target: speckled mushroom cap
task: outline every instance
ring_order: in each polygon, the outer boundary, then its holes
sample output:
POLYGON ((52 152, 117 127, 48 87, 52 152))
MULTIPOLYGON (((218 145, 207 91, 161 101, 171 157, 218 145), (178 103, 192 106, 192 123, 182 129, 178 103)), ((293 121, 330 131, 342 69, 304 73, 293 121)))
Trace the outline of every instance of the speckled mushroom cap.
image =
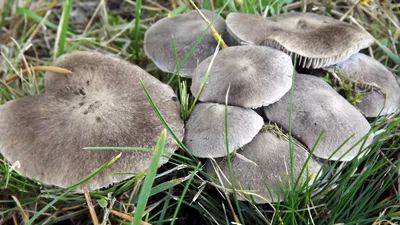
MULTIPOLYGON (((253 197, 256 203, 261 204, 269 202, 277 202, 285 200, 285 195, 282 190, 290 188, 288 184, 291 176, 290 173, 291 170, 289 144, 288 140, 278 136, 272 130, 268 131, 261 131, 249 144, 245 145, 241 151, 235 156, 231 158, 231 165, 236 188, 239 193, 239 200, 250 199, 250 196, 244 194, 240 191, 242 188, 247 192, 254 193, 253 197)), ((314 159, 310 155, 305 149, 295 144, 294 147, 294 179, 299 179, 303 183, 312 181, 316 176, 322 166, 314 159), (301 172, 306 163, 308 163, 303 172, 301 172)), ((225 188, 231 188, 229 181, 229 176, 227 160, 223 159, 218 161, 218 166, 225 176, 220 175, 224 184, 225 188)), ((215 171, 213 166, 208 163, 207 169, 210 173, 215 171)))
MULTIPOLYGON (((83 150, 84 147, 94 147, 98 146, 111 147, 117 146, 124 147, 132 147, 153 148, 163 127, 144 94, 140 79, 144 82, 155 102, 171 127, 179 138, 183 138, 183 122, 180 118, 179 107, 176 96, 171 87, 164 84, 137 66, 116 58, 96 53, 84 52, 78 52, 62 56, 52 64, 73 71, 68 75, 55 74, 50 72, 46 74, 46 94, 25 97, 0 105, 0 152, 6 159, 12 163, 19 161, 21 165, 19 172, 28 177, 33 178, 49 185, 55 185, 61 187, 68 187, 83 178, 120 153, 120 151, 112 150, 103 151, 97 150, 83 150)), ((84 186, 92 190, 104 187, 132 176, 128 174, 112 174, 116 172, 138 173, 148 167, 151 161, 152 151, 123 151, 120 159, 87 182, 76 189, 81 192, 84 186)), ((166 146, 165 152, 173 152, 177 149, 177 145, 169 134, 166 146)), ((165 163, 168 159, 162 158, 161 164, 165 163)))
POLYGON ((370 46, 374 41, 373 37, 355 26, 329 17, 311 13, 304 13, 296 12, 294 13, 287 13, 267 18, 264 18, 260 16, 240 13, 230 13, 227 17, 226 21, 229 33, 240 42, 244 42, 256 45, 264 45, 273 47, 284 51, 292 56, 297 56, 297 63, 303 67, 311 68, 318 68, 338 63, 348 58, 353 54, 364 48, 370 46))
POLYGON ((355 85, 360 87, 357 91, 362 94, 362 102, 357 104, 358 108, 363 112, 366 117, 376 117, 380 114, 384 114, 392 112, 396 110, 396 108, 400 107, 400 87, 394 74, 389 71, 386 67, 374 59, 364 54, 358 53, 352 56, 348 59, 336 65, 326 68, 328 70, 332 70, 341 75, 349 78, 357 84, 355 85))
MULTIPOLYGON (((226 156, 225 123, 225 105, 213 103, 198 103, 190 116, 185 128, 185 134, 184 143, 194 156, 202 158, 213 158, 226 156)), ((263 121, 262 117, 252 110, 234 106, 228 106, 228 126, 229 152, 232 152, 248 143, 253 139, 263 126, 263 121)))
MULTIPOLYGON (((295 80, 293 98, 293 108, 292 119, 293 117, 292 132, 293 136, 304 144, 310 149, 312 149, 322 131, 326 130, 324 136, 317 146, 313 154, 318 157, 325 159, 338 160, 345 161, 349 161, 357 155, 361 147, 361 143, 350 150, 359 140, 369 132, 370 126, 368 122, 358 110, 320 78, 309 75, 297 74, 295 80), (333 156, 333 153, 349 138, 348 142, 341 147, 333 156)), ((270 121, 278 124, 286 130, 289 130, 289 106, 290 94, 288 94, 276 103, 264 108, 266 115, 270 121)), ((365 147, 372 141, 372 135, 370 135, 365 147)))
MULTIPOLYGON (((172 37, 173 35, 176 45, 176 49, 180 64, 186 56, 208 26, 203 20, 197 11, 192 11, 190 12, 173 17, 167 17, 160 20, 155 23, 146 31, 144 41, 144 49, 147 56, 155 63, 157 67, 166 72, 173 73, 176 69, 176 63, 174 55, 174 49, 172 43, 172 37)), ((192 73, 198 64, 209 56, 213 54, 217 46, 217 42, 212 35, 211 31, 207 31, 207 33, 199 43, 191 56, 180 69, 180 74, 184 77, 192 77, 192 73)), ((217 15, 218 17, 213 24, 218 33, 223 35, 223 39, 227 35, 226 26, 224 19, 213 12, 205 10, 200 10, 211 23, 217 15)))
MULTIPOLYGON (((269 47, 261 46, 248 46, 236 46, 227 48, 220 51, 215 58, 208 76, 207 81, 200 95, 199 100, 206 102, 210 102, 225 103, 225 98, 228 87, 230 86, 228 104, 249 108, 255 108, 268 105, 277 101, 288 92, 291 86, 292 80, 293 67, 291 59, 287 54, 269 47)), ((212 55, 205 60, 195 69, 192 81, 191 91, 193 95, 196 95, 212 59, 212 55)))

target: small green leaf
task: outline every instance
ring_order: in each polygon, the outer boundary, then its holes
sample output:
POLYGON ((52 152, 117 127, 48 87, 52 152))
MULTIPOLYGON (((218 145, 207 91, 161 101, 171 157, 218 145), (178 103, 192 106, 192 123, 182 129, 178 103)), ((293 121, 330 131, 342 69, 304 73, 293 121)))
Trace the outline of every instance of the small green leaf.
POLYGON ((97 201, 100 206, 100 207, 105 208, 106 208, 108 204, 107 200, 103 197, 97 200, 97 201))

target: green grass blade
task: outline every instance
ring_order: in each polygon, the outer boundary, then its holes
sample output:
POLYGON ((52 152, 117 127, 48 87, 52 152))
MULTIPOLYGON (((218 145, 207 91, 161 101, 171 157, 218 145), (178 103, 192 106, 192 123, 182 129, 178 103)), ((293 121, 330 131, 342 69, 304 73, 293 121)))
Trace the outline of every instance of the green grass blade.
POLYGON ((179 200, 172 218, 171 225, 173 225, 175 222, 182 203, 185 195, 186 195, 186 193, 189 188, 190 184, 191 184, 196 173, 198 172, 201 165, 199 162, 197 166, 195 169, 192 173, 189 179, 186 184, 184 189, 181 195, 179 200))
POLYGON ((150 94, 144 84, 142 80, 141 79, 141 84, 144 90, 145 94, 153 109, 156 113, 160 120, 163 124, 164 126, 173 137, 176 142, 179 146, 181 148, 189 155, 191 156, 192 160, 195 160, 193 161, 198 162, 198 159, 195 158, 182 142, 176 135, 163 116, 156 105, 150 94))
POLYGON ((121 153, 108 162, 104 164, 100 167, 87 176, 70 187, 65 190, 62 194, 58 196, 52 201, 44 207, 31 218, 30 219, 25 225, 29 225, 33 224, 34 221, 47 210, 51 207, 58 201, 62 198, 67 194, 72 191, 77 187, 85 182, 89 180, 96 175, 106 168, 113 164, 115 162, 121 157, 122 153, 121 153))
POLYGON ((167 133, 165 129, 161 132, 161 134, 157 143, 154 149, 152 158, 151 163, 147 171, 146 175, 139 197, 138 203, 134 214, 134 218, 131 224, 134 225, 140 225, 142 218, 144 212, 147 204, 148 199, 150 195, 155 178, 160 162, 162 154, 164 151, 165 146, 167 137, 167 133))
POLYGON ((188 113, 190 114, 193 111, 196 104, 205 85, 210 71, 214 61, 219 51, 220 43, 220 41, 219 41, 213 56, 208 67, 207 68, 206 72, 203 78, 198 91, 196 94, 195 98, 190 108, 188 113))
POLYGON ((70 14, 72 7, 72 0, 66 0, 64 6, 60 23, 58 29, 57 33, 58 39, 58 44, 56 41, 56 48, 54 49, 57 49, 56 55, 57 57, 63 54, 64 54, 65 47, 65 43, 68 27, 69 20, 70 14))
POLYGON ((377 40, 375 41, 382 50, 397 64, 400 65, 400 57, 392 52, 392 51, 379 41, 377 40))
POLYGON ((229 84, 228 89, 226 94, 225 103, 225 139, 227 155, 227 159, 229 174, 229 179, 231 183, 231 187, 232 189, 235 202, 241 223, 242 224, 244 225, 245 220, 243 218, 243 214, 242 216, 240 205, 237 196, 233 174, 230 155, 229 146, 228 125, 229 127, 228 118, 228 99, 230 87, 230 85, 229 84))
MULTIPOLYGON (((197 46, 208 32, 210 32, 210 28, 214 23, 218 17, 215 17, 214 20, 210 21, 210 23, 200 36, 196 41, 194 45, 191 47, 190 51, 189 51, 181 62, 180 64, 180 68, 183 66, 193 53, 196 49, 197 46)), ((217 15, 220 15, 222 12, 227 6, 231 1, 232 0, 228 0, 224 5, 217 13, 217 15)), ((171 84, 175 77, 175 74, 173 74, 173 75, 169 80, 167 83, 167 84, 171 84)))
POLYGON ((142 1, 140 0, 136 0, 135 15, 135 20, 134 41, 134 45, 136 60, 138 60, 140 55, 139 54, 140 51, 139 46, 140 31, 141 31, 140 27, 141 15, 141 9, 142 1))
MULTIPOLYGON (((28 18, 33 20, 39 23, 43 20, 43 17, 42 17, 35 13, 31 11, 26 8, 21 7, 17 7, 17 13, 28 18)), ((58 25, 55 24, 45 20, 44 25, 49 28, 57 31, 58 29, 58 25)), ((70 36, 75 36, 77 35, 69 31, 67 31, 67 34, 70 36)))
POLYGON ((294 190, 294 141, 292 137, 293 114, 293 107, 294 89, 296 72, 295 69, 297 64, 297 60, 296 55, 293 61, 294 65, 292 76, 292 83, 290 92, 289 107, 289 127, 288 131, 289 139, 290 162, 290 178, 289 176, 290 182, 290 188, 291 188, 290 192, 290 196, 289 200, 291 205, 291 213, 292 219, 291 223, 295 225, 295 203, 293 198, 291 198, 295 195, 294 190))
POLYGON ((2 28, 3 27, 5 23, 5 19, 9 12, 11 8, 11 6, 12 0, 8 0, 5 4, 5 6, 1 15, 0 22, 0 31, 1 33, 2 28))

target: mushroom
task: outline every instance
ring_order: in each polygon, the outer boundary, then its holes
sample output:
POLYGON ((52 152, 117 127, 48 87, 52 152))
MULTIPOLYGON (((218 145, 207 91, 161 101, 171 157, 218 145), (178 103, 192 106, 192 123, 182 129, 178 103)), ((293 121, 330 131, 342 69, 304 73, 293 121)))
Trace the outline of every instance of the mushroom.
POLYGON ((362 94, 362 101, 356 105, 363 112, 366 117, 376 117, 382 114, 390 113, 396 110, 400 105, 400 87, 394 74, 389 71, 386 67, 374 59, 364 54, 358 53, 352 56, 347 60, 335 65, 325 68, 327 71, 333 71, 342 76, 345 76, 349 78, 359 87, 356 91, 362 94))
MULTIPOLYGON (((202 158, 213 158, 226 156, 225 119, 225 105, 213 103, 198 103, 188 119, 185 129, 185 134, 184 143, 194 156, 202 158)), ((230 153, 248 143, 253 139, 263 126, 263 121, 262 117, 252 110, 234 106, 228 106, 228 129, 229 151, 230 153)))
POLYGON ((230 13, 226 20, 228 32, 236 39, 240 42, 249 43, 255 45, 264 45, 276 48, 298 58, 298 64, 304 67, 320 68, 341 62, 360 50, 369 46, 374 42, 373 37, 357 27, 347 23, 328 17, 316 14, 295 12, 296 13, 287 13, 267 18, 259 16, 240 13, 230 13))
MULTIPOLYGON (((322 131, 326 130, 325 134, 314 150, 313 154, 318 157, 325 159, 345 161, 349 161, 357 156, 363 145, 363 141, 356 145, 360 139, 367 135, 370 129, 370 125, 360 112, 345 99, 341 96, 331 87, 320 78, 311 75, 297 74, 295 80, 293 97, 292 114, 293 121, 292 128, 293 136, 303 143, 310 149, 312 149, 322 131), (340 147, 336 153, 335 151, 340 147)), ((288 93, 279 101, 269 106, 264 108, 267 118, 287 130, 289 129, 289 108, 290 94, 288 93)), ((365 141, 365 147, 372 141, 372 135, 365 141)))
MULTIPOLYGON (((272 130, 264 131, 264 128, 250 143, 244 146, 242 150, 237 153, 237 155, 231 158, 231 166, 236 189, 239 194, 239 200, 250 199, 250 195, 254 199, 255 203, 261 204, 271 202, 277 202, 284 201, 287 192, 283 191, 291 188, 289 184, 291 175, 290 174, 291 168, 289 144, 288 140, 272 130), (245 192, 243 194, 242 187, 245 192)), ((297 178, 302 183, 312 183, 322 166, 314 159, 310 155, 305 149, 295 142, 293 152, 294 159, 293 162, 293 176, 296 182, 297 178)), ((223 159, 218 162, 217 172, 220 169, 225 174, 220 176, 225 188, 231 188, 230 181, 228 180, 229 176, 227 160, 223 159)), ((207 170, 211 175, 216 170, 208 163, 207 170)))
MULTIPOLYGON (((176 61, 174 55, 174 48, 172 42, 172 37, 173 35, 176 45, 176 51, 178 55, 179 62, 180 64, 196 43, 197 39, 208 29, 208 25, 203 20, 197 11, 190 11, 190 12, 173 17, 164 18, 158 21, 154 24, 146 31, 144 41, 144 49, 146 54, 156 65, 159 68, 165 72, 172 73, 176 72, 176 61)), ((193 53, 186 62, 180 69, 180 74, 181 76, 190 78, 194 69, 202 61, 213 54, 218 43, 214 38, 210 30, 207 33, 198 44, 193 53)), ((223 18, 215 13, 207 10, 200 10, 211 23, 215 19, 213 25, 218 33, 223 35, 224 40, 227 35, 225 22, 223 18)))
MULTIPOLYGON (((269 47, 259 46, 251 46, 236 46, 227 48, 220 51, 215 58, 203 89, 199 97, 199 101, 210 102, 224 103, 227 90, 230 85, 229 97, 228 104, 249 108, 255 108, 268 105, 277 101, 287 93, 290 89, 292 81, 293 65, 290 57, 282 52, 269 47)), ((212 59, 212 56, 205 60, 195 69, 192 81, 191 91, 194 96, 197 93, 212 59)))
MULTIPOLYGON (((19 172, 26 176, 40 181, 48 185, 53 185, 65 188, 74 184, 117 155, 120 151, 112 150, 102 151, 98 150, 90 151, 82 148, 100 146, 111 147, 120 146, 129 147, 152 148, 156 145, 158 134, 163 130, 163 126, 144 94, 140 79, 146 86, 159 109, 177 136, 183 139, 183 122, 180 118, 179 106, 176 96, 171 87, 164 84, 137 66, 128 63, 120 59, 92 52, 78 52, 62 56, 55 61, 53 65, 71 70, 72 74, 62 75, 51 72, 46 73, 46 90, 45 94, 34 96, 28 96, 8 102, 0 106, 0 152, 6 159, 12 163, 19 161, 21 165, 19 172)), ((95 190, 126 179, 148 168, 151 161, 152 151, 124 151, 121 158, 87 182, 78 187, 76 191, 82 191, 84 186, 91 190, 95 190), (127 174, 117 175, 112 172, 127 172, 127 174)), ((168 137, 165 150, 168 154, 177 150, 177 145, 173 139, 168 137)), ((168 158, 163 158, 161 164, 167 163, 168 158)))

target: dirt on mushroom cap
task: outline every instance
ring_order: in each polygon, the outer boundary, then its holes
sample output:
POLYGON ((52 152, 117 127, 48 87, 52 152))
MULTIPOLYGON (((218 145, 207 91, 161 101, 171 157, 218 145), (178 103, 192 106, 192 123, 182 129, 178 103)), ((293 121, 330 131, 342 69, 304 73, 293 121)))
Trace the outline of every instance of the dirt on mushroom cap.
POLYGON ((400 105, 400 86, 396 80, 396 76, 383 65, 373 58, 361 53, 356 53, 348 59, 336 65, 324 69, 329 71, 332 70, 346 78, 350 78, 359 88, 357 91, 362 94, 361 102, 356 104, 366 117, 376 117, 381 114, 382 115, 395 111, 400 105))

